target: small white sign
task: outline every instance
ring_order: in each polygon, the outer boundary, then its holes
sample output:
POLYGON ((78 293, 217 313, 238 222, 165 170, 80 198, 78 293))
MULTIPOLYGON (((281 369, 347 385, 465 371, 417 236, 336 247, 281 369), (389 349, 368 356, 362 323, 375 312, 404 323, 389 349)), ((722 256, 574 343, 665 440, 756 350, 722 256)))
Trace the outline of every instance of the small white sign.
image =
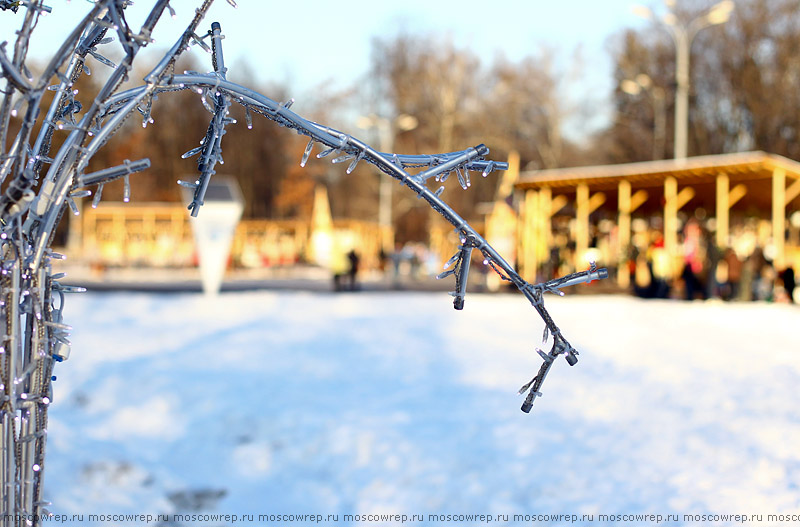
POLYGON ((190 218, 198 255, 203 290, 206 295, 216 295, 220 292, 236 228, 241 218, 243 210, 243 199, 237 182, 233 178, 215 177, 209 183, 204 199, 204 203, 197 216, 190 218))

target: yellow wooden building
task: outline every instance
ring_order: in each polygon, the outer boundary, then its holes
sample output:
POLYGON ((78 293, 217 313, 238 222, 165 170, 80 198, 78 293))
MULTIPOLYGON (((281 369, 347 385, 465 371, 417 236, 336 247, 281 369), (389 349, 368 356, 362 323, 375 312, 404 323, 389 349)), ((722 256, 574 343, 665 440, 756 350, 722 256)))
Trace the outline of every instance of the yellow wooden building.
MULTIPOLYGON (((84 207, 79 216, 71 217, 68 252, 76 259, 97 268, 114 267, 147 267, 178 268, 195 266, 198 262, 194 239, 186 206, 180 203, 139 203, 101 202, 96 208, 84 207)), ((332 220, 325 190, 318 189, 312 219, 276 220, 255 219, 241 220, 237 226, 231 249, 231 264, 241 268, 255 268, 285 266, 306 262, 328 267, 329 260, 337 250, 343 254, 353 248, 360 255, 362 269, 378 268, 381 245, 391 234, 374 222, 343 219, 332 220), (320 240, 328 243, 320 246, 320 240)))
MULTIPOLYGON (((518 234, 518 265, 526 279, 534 281, 553 248, 568 252, 574 268, 583 269, 591 257, 612 268, 624 268, 637 222, 658 227, 663 235, 663 245, 672 261, 672 277, 680 272, 682 222, 694 216, 712 231, 715 245, 722 250, 736 242, 745 224, 755 232, 756 243, 766 250, 778 270, 790 265, 800 268, 800 163, 777 155, 756 151, 751 152, 693 157, 681 160, 665 160, 615 165, 591 166, 522 172, 515 188, 521 200, 518 234)), ((627 287, 629 279, 628 272, 618 272, 618 285, 627 287)))

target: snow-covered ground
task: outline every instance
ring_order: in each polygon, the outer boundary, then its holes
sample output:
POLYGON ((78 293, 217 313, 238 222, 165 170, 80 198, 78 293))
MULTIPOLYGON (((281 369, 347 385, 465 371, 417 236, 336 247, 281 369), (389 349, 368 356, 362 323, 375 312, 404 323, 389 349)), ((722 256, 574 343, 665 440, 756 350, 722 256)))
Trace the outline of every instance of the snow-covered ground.
MULTIPOLYGON (((594 515, 590 525, 612 524, 599 514, 680 514, 679 524, 712 524, 684 520, 683 514, 763 514, 799 514, 800 510, 800 307, 783 305, 650 301, 618 296, 548 297, 547 305, 567 338, 582 352, 575 368, 561 360, 554 366, 530 415, 522 413, 517 389, 533 376, 541 363, 534 351, 544 326, 521 295, 468 295, 464 311, 454 311, 447 295, 426 293, 317 294, 300 292, 226 293, 213 300, 198 294, 90 294, 69 296, 65 320, 75 326, 72 358, 56 368, 55 399, 51 408, 45 493, 52 512, 86 515, 77 525, 92 525, 88 514, 137 513, 327 514, 339 515, 335 525, 350 525, 344 514, 424 514, 422 525, 444 524, 428 514, 490 514, 497 524, 514 524, 513 515, 560 514, 594 515)), ((652 524, 620 521, 613 525, 652 524)), ((358 525, 398 524, 370 521, 358 525)))

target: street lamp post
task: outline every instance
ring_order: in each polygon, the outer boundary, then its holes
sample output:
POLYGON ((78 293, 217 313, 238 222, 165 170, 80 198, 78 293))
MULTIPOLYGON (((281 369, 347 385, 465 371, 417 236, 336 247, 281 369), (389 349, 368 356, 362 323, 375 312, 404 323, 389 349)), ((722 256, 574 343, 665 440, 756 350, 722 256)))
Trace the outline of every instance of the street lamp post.
MULTIPOLYGON (((360 128, 365 129, 373 128, 377 130, 380 148, 383 153, 392 153, 394 149, 395 133, 400 132, 414 130, 418 124, 416 117, 406 114, 401 114, 392 119, 371 114, 367 116, 360 116, 355 124, 360 128)), ((380 173, 379 198, 378 223, 383 232, 391 232, 392 222, 392 178, 380 173)), ((388 252, 392 250, 392 240, 383 239, 382 243, 383 249, 388 252)))
MULTIPOLYGON (((690 50, 692 41, 698 32, 707 27, 724 23, 729 19, 735 3, 731 0, 723 0, 712 7, 706 14, 694 19, 687 24, 681 24, 677 16, 671 11, 662 16, 660 20, 670 32, 676 47, 676 80, 677 88, 675 106, 674 159, 686 159, 688 151, 688 104, 690 77, 690 50)), ((655 16, 649 8, 642 6, 634 6, 634 13, 649 20, 656 20, 655 16)), ((667 6, 672 7, 675 1, 667 0, 667 6)))

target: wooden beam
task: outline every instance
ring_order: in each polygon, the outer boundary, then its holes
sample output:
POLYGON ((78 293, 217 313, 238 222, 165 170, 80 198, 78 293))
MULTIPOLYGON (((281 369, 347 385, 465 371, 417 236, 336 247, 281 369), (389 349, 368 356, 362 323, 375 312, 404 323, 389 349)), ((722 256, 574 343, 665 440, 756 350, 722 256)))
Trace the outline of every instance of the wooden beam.
POLYGON ((589 198, 588 206, 590 214, 599 208, 606 201, 606 197, 604 193, 598 192, 589 198))
POLYGON ((784 205, 788 205, 789 203, 800 195, 800 179, 793 182, 786 190, 785 202, 784 205))
POLYGON ((640 189, 631 196, 629 212, 632 213, 636 210, 647 201, 648 197, 647 191, 640 189))
POLYGON ((786 170, 780 167, 773 169, 772 184, 772 236, 775 253, 774 264, 777 269, 783 269, 784 261, 785 242, 784 244, 785 230, 786 190, 786 170))
POLYGON ((568 199, 563 195, 558 195, 552 198, 550 209, 550 217, 556 214, 568 204, 568 199))
POLYGON ((738 184, 732 189, 731 189, 728 200, 729 202, 729 207, 731 207, 743 198, 747 193, 747 187, 743 184, 738 184))
POLYGON ((695 190, 691 187, 685 187, 677 194, 676 199, 676 210, 682 209, 695 195, 695 190))

